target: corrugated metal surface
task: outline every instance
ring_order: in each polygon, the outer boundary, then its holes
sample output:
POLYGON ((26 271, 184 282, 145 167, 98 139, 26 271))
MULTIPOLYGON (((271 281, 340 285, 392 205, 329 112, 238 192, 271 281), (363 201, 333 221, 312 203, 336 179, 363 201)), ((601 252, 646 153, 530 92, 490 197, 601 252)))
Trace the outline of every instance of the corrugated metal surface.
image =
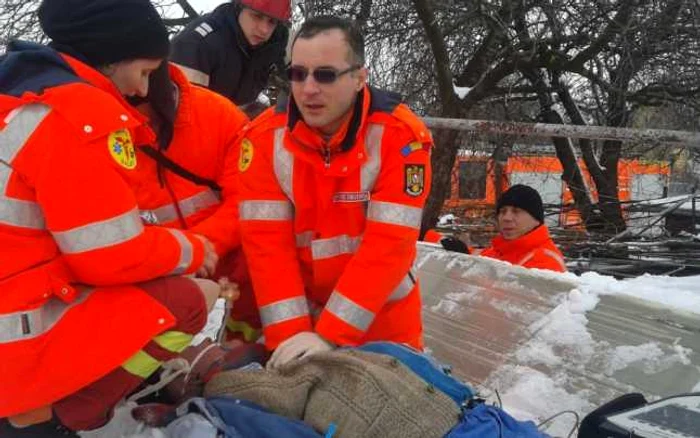
POLYGON ((595 406, 622 393, 639 391, 652 398, 690 391, 700 380, 700 314, 683 314, 646 302, 619 296, 602 296, 596 307, 584 315, 588 321, 585 327, 591 339, 586 345, 567 345, 556 347, 554 352, 561 359, 559 363, 524 363, 516 357, 519 349, 533 339, 548 316, 577 286, 576 279, 555 274, 547 275, 517 267, 511 267, 488 259, 446 252, 435 246, 419 243, 418 270, 424 297, 424 316, 426 345, 437 357, 453 366, 455 375, 473 384, 507 392, 507 383, 515 378, 509 375, 517 366, 529 366, 559 382, 566 392, 584 398, 589 406, 595 406), (641 360, 619 366, 611 365, 611 359, 620 347, 639 346, 656 342, 663 354, 647 361, 641 360), (672 355, 681 360, 665 360, 672 355))

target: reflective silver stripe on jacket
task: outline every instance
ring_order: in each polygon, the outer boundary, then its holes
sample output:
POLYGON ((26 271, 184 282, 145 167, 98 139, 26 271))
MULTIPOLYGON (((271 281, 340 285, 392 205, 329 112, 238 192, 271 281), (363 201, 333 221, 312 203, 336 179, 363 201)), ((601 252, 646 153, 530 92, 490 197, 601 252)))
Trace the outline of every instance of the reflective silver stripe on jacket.
POLYGON ((411 292, 415 286, 414 280, 415 276, 412 278, 410 273, 404 277, 388 298, 388 302, 393 302, 398 301, 407 297, 411 292))
POLYGON ((133 209, 123 214, 103 221, 89 224, 69 230, 60 232, 51 232, 62 253, 67 254, 76 254, 104 248, 120 244, 138 237, 145 231, 137 209, 133 209))
POLYGON ((375 314, 359 305, 336 290, 332 294, 325 306, 325 310, 329 312, 341 320, 361 331, 367 331, 375 318, 375 314))
POLYGON ((244 221, 249 220, 278 221, 283 221, 292 220, 294 216, 293 208, 290 202, 286 201, 244 201, 240 203, 239 210, 240 219, 244 221))
MULTIPOLYGON (((367 160, 363 165, 361 171, 361 192, 371 192, 375 184, 381 168, 381 147, 384 131, 383 125, 372 124, 368 127, 368 131, 365 140, 366 152, 368 155, 367 160)), ((293 180, 294 157, 284 146, 285 127, 275 130, 273 166, 276 178, 285 195, 294 203, 293 180)))
MULTIPOLYGON (((202 210, 219 204, 220 200, 218 195, 209 188, 203 191, 178 202, 182 215, 186 218, 202 210)), ((172 222, 178 219, 177 210, 174 204, 170 204, 151 210, 141 210, 140 216, 150 218, 145 222, 153 224, 162 224, 172 222)))
POLYGON ((289 200, 294 204, 293 180, 294 156, 285 148, 284 144, 285 128, 280 128, 275 131, 274 146, 273 155, 274 153, 273 162, 274 172, 278 182, 283 191, 289 200))
POLYGON ((336 237, 314 240, 311 242, 312 256, 313 260, 319 260, 331 258, 341 255, 348 254, 354 254, 357 250, 362 240, 362 236, 355 236, 341 235, 336 237))
POLYGON ((194 248, 192 244, 182 232, 176 229, 166 228, 166 230, 172 234, 178 242, 180 247, 180 256, 177 264, 175 268, 171 273, 171 275, 179 275, 184 273, 188 270, 192 263, 194 255, 194 248))
POLYGON ((302 317, 309 315, 309 309, 306 297, 297 297, 279 301, 263 306, 259 309, 261 321, 264 327, 302 317))
POLYGON ((544 249, 543 252, 547 255, 556 260, 559 264, 564 270, 567 270, 566 262, 565 261, 559 254, 552 250, 548 249, 544 249))
POLYGON ((366 152, 368 155, 367 160, 363 165, 361 171, 361 191, 370 193, 373 189, 381 169, 381 146, 384 133, 384 126, 372 124, 369 125, 365 140, 366 152))
POLYGON ((45 229, 45 223, 42 211, 38 204, 31 201, 16 199, 7 196, 7 191, 13 171, 11 166, 13 161, 35 131, 51 111, 50 107, 42 104, 29 104, 18 108, 10 113, 5 119, 6 126, 0 133, 0 224, 4 224, 17 227, 39 230, 45 229))
POLYGON ((536 252, 532 251, 528 253, 515 265, 523 266, 521 265, 523 265, 529 261, 534 257, 535 253, 536 252))
POLYGON ((71 303, 66 303, 59 299, 51 298, 40 308, 23 312, 18 312, 7 314, 0 314, 0 344, 26 340, 35 338, 46 333, 54 327, 66 313, 71 308, 83 302, 89 296, 89 290, 80 294, 78 298, 71 303))
POLYGON ((370 201, 370 203, 367 216, 368 220, 394 225, 404 226, 420 230, 422 216, 422 208, 387 202, 375 201, 370 201))
POLYGON ((295 235, 296 243, 297 248, 303 248, 310 247, 312 243, 314 235, 314 231, 307 231, 295 235))

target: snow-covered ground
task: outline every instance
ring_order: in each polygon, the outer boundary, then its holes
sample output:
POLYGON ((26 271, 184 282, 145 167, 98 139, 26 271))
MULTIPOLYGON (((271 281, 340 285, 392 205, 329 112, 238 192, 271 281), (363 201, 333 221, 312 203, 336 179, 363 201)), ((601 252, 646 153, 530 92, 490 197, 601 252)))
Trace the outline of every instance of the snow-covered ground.
MULTIPOLYGON (((677 364, 690 365, 691 350, 679 344, 673 345, 670 352, 665 351, 664 346, 658 342, 647 342, 636 345, 609 346, 604 342, 596 341, 589 330, 587 313, 594 310, 603 295, 616 295, 632 297, 652 302, 684 312, 700 312, 700 277, 672 278, 646 275, 635 279, 620 281, 593 273, 587 273, 576 279, 580 287, 573 290, 566 299, 549 314, 530 327, 536 335, 515 352, 517 365, 507 365, 493 373, 490 383, 506 389, 500 396, 504 407, 508 412, 520 419, 530 419, 539 422, 559 412, 572 411, 582 416, 596 408, 590 401, 590 394, 585 390, 576 392, 572 379, 585 368, 596 365, 601 376, 610 377, 634 364, 649 375, 666 372, 677 364), (574 371, 570 374, 565 372, 544 373, 539 370, 543 365, 549 370, 564 369, 574 371), (571 370, 571 362, 581 363, 581 368, 571 370)), ((567 436, 574 422, 572 415, 565 415, 552 422, 547 431, 555 436, 567 436)), ((687 381, 685 391, 700 390, 700 381, 687 381)))

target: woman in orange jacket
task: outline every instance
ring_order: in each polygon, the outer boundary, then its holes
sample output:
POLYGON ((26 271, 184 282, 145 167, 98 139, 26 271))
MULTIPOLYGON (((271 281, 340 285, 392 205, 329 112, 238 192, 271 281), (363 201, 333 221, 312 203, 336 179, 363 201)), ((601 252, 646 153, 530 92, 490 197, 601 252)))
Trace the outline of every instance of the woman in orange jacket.
POLYGON ((431 135, 422 122, 394 95, 367 87, 362 36, 351 22, 331 17, 321 17, 305 21, 292 47, 292 65, 288 73, 292 82, 292 97, 258 117, 245 132, 240 151, 240 212, 243 246, 250 266, 267 348, 274 351, 268 366, 275 367, 303 356, 330 349, 334 345, 354 346, 373 340, 390 340, 422 349, 421 300, 416 276, 412 271, 424 203, 430 188, 431 171, 430 164, 431 135))
POLYGON ((137 112, 132 112, 121 95, 147 95, 149 73, 158 67, 169 51, 168 33, 154 8, 148 0, 44 0, 39 9, 39 20, 55 49, 28 43, 12 43, 0 66, 0 290, 0 436, 35 437, 97 428, 109 420, 114 405, 166 361, 184 349, 206 321, 207 307, 199 284, 178 274, 212 273, 218 259, 210 241, 195 233, 168 228, 143 227, 133 191, 127 182, 139 164, 134 145, 152 141, 153 135, 137 112))
POLYGON ((532 188, 524 185, 514 185, 505 192, 499 200, 496 207, 499 235, 492 240, 491 246, 481 251, 479 255, 509 262, 523 267, 545 269, 560 272, 566 272, 567 270, 563 255, 554 243, 549 235, 548 229, 544 223, 544 212, 542 200, 538 192, 532 188))
POLYGON ((141 146, 136 152, 140 165, 130 180, 135 192, 142 219, 148 224, 192 231, 205 237, 213 243, 220 258, 220 263, 214 278, 226 277, 238 286, 240 294, 236 301, 227 325, 232 336, 252 342, 259 336, 261 326, 249 276, 241 246, 236 191, 238 149, 235 140, 249 120, 247 116, 234 104, 217 93, 190 83, 180 69, 173 64, 164 64, 151 75, 148 98, 128 99, 138 110, 149 118, 149 123, 158 136, 154 144, 141 146))

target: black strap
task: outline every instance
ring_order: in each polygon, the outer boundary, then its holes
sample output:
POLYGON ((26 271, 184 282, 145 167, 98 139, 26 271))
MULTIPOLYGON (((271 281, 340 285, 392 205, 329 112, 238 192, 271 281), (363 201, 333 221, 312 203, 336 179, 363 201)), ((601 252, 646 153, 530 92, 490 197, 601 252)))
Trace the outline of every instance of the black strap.
POLYGON ((163 154, 162 152, 151 147, 142 145, 138 147, 142 152, 169 170, 182 177, 200 186, 206 186, 215 191, 221 191, 221 187, 216 182, 199 176, 191 172, 173 161, 163 154))

